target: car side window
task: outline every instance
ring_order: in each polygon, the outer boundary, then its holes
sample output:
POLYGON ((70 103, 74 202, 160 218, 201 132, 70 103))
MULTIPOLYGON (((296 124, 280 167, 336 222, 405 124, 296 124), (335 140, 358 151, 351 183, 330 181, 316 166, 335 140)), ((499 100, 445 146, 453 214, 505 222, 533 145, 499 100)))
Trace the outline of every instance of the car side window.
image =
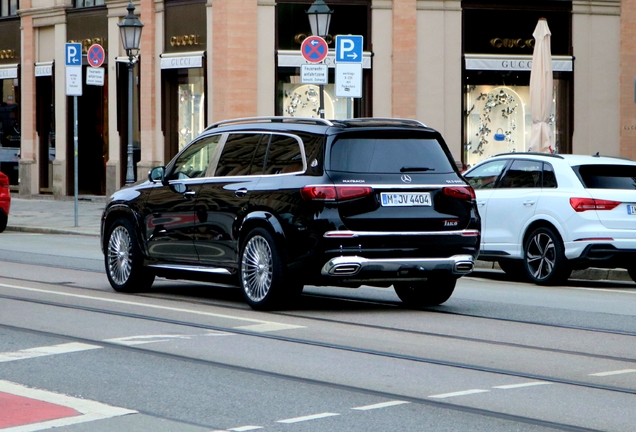
POLYGON ((305 168, 303 158, 303 153, 301 149, 299 141, 293 136, 281 135, 273 134, 267 152, 267 160, 265 170, 265 174, 276 174, 302 172, 305 168))
POLYGON ((215 174, 215 176, 233 176, 256 175, 261 174, 263 163, 261 159, 260 170, 258 167, 258 160, 254 165, 255 169, 252 169, 255 154, 258 146, 263 137, 263 134, 255 133, 230 133, 223 148, 215 174))
POLYGON ((207 177, 211 176, 210 167, 214 166, 218 152, 220 139, 222 135, 214 135, 212 136, 207 136, 191 144, 177 159, 169 179, 186 179, 207 177))
POLYGON ((557 188, 557 183, 555 173, 553 168, 551 164, 544 162, 543 165, 543 175, 542 188, 557 188))
POLYGON ((538 161, 525 160, 517 159, 519 160, 514 160, 509 169, 505 173, 500 185, 500 188, 540 188, 542 184, 542 177, 543 163, 538 161))
POLYGON ((485 163, 464 175, 469 184, 475 189, 492 189, 501 173, 509 160, 498 160, 485 163))

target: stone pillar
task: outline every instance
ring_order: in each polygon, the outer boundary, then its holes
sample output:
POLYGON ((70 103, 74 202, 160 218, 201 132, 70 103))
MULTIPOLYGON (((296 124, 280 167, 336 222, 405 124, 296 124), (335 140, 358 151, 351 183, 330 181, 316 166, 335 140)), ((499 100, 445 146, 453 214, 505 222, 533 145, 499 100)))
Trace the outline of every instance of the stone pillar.
MULTIPOLYGON (((21 55, 20 95, 21 123, 21 143, 19 167, 20 182, 19 187, 19 196, 27 197, 39 192, 39 180, 36 162, 37 152, 36 118, 35 105, 35 55, 36 51, 35 32, 33 25, 33 16, 27 15, 21 17, 22 34, 21 55)), ((26 0, 21 3, 21 8, 31 9, 31 0, 26 0)))
POLYGON ((632 159, 636 159, 636 3, 632 0, 623 0, 621 3, 620 26, 620 156, 632 159))
POLYGON ((65 82, 65 44, 67 41, 66 22, 55 23, 55 66, 54 70, 55 78, 55 93, 54 97, 55 115, 56 153, 53 163, 53 194, 55 199, 60 199, 64 196, 68 195, 67 158, 67 100, 65 82))
POLYGON ((126 8, 128 2, 122 1, 116 2, 107 2, 108 10, 108 36, 109 40, 107 56, 108 58, 108 72, 107 76, 108 84, 108 96, 109 100, 108 111, 108 138, 109 142, 108 153, 108 159, 106 165, 106 196, 109 196, 121 187, 121 172, 122 168, 121 164, 120 149, 121 144, 120 135, 118 128, 118 105, 117 101, 118 97, 117 86, 117 57, 122 55, 123 48, 121 43, 119 27, 117 25, 120 21, 127 13, 126 8))

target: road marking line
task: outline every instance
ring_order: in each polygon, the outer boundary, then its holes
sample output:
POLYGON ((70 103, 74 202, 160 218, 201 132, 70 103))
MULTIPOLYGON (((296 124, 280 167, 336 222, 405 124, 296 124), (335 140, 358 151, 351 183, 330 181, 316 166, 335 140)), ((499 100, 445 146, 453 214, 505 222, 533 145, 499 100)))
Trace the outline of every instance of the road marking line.
POLYGON ((131 346, 152 343, 164 342, 177 339, 183 339, 190 340, 196 337, 215 336, 234 336, 234 334, 222 332, 212 332, 200 335, 195 334, 191 335, 140 335, 107 339, 103 339, 103 342, 113 343, 122 345, 131 346))
POLYGON ((441 394, 428 396, 430 398, 438 398, 438 399, 454 397, 474 394, 488 392, 491 390, 477 389, 472 389, 470 390, 462 391, 450 393, 441 394))
POLYGON ((636 369, 622 369, 624 370, 619 370, 603 372, 589 374, 589 376, 601 376, 599 377, 607 376, 623 374, 636 372, 636 369))
MULTIPOLYGON (((628 294, 636 294, 636 291, 616 290, 609 289, 591 288, 573 288, 571 289, 580 290, 592 291, 601 292, 610 292, 628 294)), ((629 288, 632 289, 634 288, 629 288)))
MULTIPOLYGON (((137 306, 161 310, 188 313, 198 315, 242 321, 253 323, 260 325, 265 325, 265 329, 270 325, 277 330, 281 330, 301 328, 307 328, 304 326, 294 325, 249 318, 246 318, 223 314, 219 314, 208 312, 179 308, 170 307, 123 300, 113 299, 77 294, 67 293, 63 293, 55 291, 4 284, 0 283, 0 287, 56 295, 112 303, 133 306, 137 306)), ((274 330, 252 330, 256 332, 272 331, 274 330)), ((240 329, 241 327, 236 327, 240 329)))
POLYGON ((318 414, 305 416, 293 418, 282 420, 276 421, 279 423, 283 423, 288 424, 301 422, 324 418, 329 417, 341 415, 338 413, 330 413, 326 412, 328 413, 324 413, 318 414))
POLYGON ((67 343, 58 345, 25 349, 17 351, 0 353, 0 362, 6 362, 26 359, 52 355, 70 353, 102 348, 101 346, 78 343, 67 343))
POLYGON ((249 431, 260 429, 263 429, 263 427, 259 426, 241 426, 243 427, 239 427, 228 429, 228 431, 240 432, 249 431))
POLYGON ((0 380, 0 392, 3 392, 72 408, 83 415, 65 418, 27 425, 4 429, 3 432, 30 432, 82 423, 130 414, 136 414, 137 411, 112 406, 90 400, 80 399, 57 393, 31 388, 18 384, 7 381, 0 380))
POLYGON ((409 404, 411 402, 405 401, 395 400, 397 401, 392 401, 363 406, 351 408, 351 409, 355 410, 359 410, 363 411, 377 409, 405 404, 409 404))
POLYGON ((515 389, 519 388, 535 386, 553 384, 549 382, 538 381, 536 382, 532 382, 517 384, 495 386, 492 388, 501 389, 515 389))

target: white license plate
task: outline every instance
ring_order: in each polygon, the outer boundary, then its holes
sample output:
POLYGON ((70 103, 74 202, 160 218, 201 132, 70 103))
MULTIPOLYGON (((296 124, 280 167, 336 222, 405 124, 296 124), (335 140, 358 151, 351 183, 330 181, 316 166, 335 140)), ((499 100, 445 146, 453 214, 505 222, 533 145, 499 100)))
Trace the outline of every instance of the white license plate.
POLYGON ((381 202, 382 206, 431 206, 431 200, 430 193, 381 193, 381 202))
POLYGON ((630 215, 636 215, 636 205, 628 204, 627 207, 627 213, 630 215))

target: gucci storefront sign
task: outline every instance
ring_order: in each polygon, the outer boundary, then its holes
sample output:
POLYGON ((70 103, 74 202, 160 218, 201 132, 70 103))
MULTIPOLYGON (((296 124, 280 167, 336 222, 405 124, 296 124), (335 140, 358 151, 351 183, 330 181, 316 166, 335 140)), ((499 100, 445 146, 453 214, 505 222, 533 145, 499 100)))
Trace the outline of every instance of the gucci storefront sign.
MULTIPOLYGON (((466 70, 481 70, 504 71, 530 71, 532 67, 532 56, 513 56, 499 55, 465 54, 466 70)), ((554 72, 573 72, 573 60, 571 56, 552 56, 552 67, 554 72)))

